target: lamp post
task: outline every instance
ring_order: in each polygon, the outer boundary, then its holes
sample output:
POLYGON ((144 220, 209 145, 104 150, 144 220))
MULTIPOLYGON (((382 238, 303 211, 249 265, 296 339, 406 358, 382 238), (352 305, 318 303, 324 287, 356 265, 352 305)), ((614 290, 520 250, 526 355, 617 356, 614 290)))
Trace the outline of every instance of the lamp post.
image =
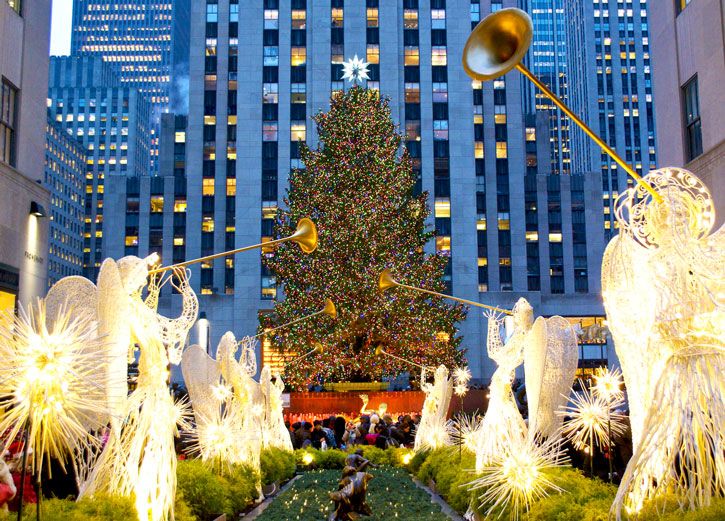
POLYGON ((210 355, 209 349, 210 343, 210 326, 209 321, 207 318, 206 312, 201 311, 197 322, 198 334, 198 341, 200 346, 210 355))

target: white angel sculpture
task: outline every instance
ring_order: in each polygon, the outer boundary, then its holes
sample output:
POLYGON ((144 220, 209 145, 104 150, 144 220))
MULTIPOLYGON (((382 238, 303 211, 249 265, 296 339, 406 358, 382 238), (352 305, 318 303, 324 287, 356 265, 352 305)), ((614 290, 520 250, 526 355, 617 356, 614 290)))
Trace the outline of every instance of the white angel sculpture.
POLYGON ((202 459, 227 466, 244 462, 259 470, 262 433, 263 429, 261 420, 264 403, 260 387, 251 377, 256 371, 256 361, 253 344, 245 345, 242 349, 240 361, 235 358, 240 347, 231 331, 223 335, 218 345, 215 360, 208 356, 204 349, 197 345, 191 346, 184 352, 181 365, 195 417, 197 445, 202 459))
POLYGON ((634 453, 623 476, 612 510, 620 520, 622 511, 637 512, 645 500, 655 498, 666 491, 679 499, 681 506, 692 509, 708 505, 712 498, 725 496, 725 464, 721 453, 725 438, 725 316, 723 309, 725 290, 725 233, 722 228, 711 234, 715 221, 713 201, 707 187, 689 171, 673 168, 652 171, 644 178, 662 198, 661 202, 652 200, 639 185, 624 192, 616 201, 615 211, 621 232, 607 246, 602 265, 602 288, 608 322, 622 367, 629 398, 634 453))
POLYGON ((449 371, 444 365, 440 365, 435 371, 433 384, 426 383, 426 371, 424 367, 421 372, 421 388, 426 393, 421 419, 415 433, 414 450, 417 452, 422 450, 439 448, 451 443, 451 425, 447 419, 448 410, 453 390, 453 382, 449 375, 449 371))
POLYGON ((516 404, 511 387, 515 369, 523 362, 523 351, 528 332, 533 321, 533 310, 526 300, 521 298, 513 309, 514 329, 508 341, 504 343, 501 338, 500 329, 502 321, 494 312, 488 313, 487 349, 489 357, 499 364, 491 379, 488 409, 478 429, 476 447, 476 468, 478 472, 490 463, 494 457, 501 453, 511 438, 525 437, 526 427, 516 404))
POLYGON ((167 519, 173 507, 176 481, 176 458, 174 442, 178 422, 183 421, 183 407, 175 403, 168 386, 168 363, 178 362, 186 337, 196 318, 199 303, 189 284, 187 270, 174 270, 177 283, 171 282, 182 295, 182 315, 175 320, 158 315, 156 305, 161 285, 153 278, 146 301, 142 300, 142 290, 146 288, 148 273, 148 260, 130 256, 116 262, 110 259, 105 260, 99 273, 98 299, 99 333, 111 334, 115 340, 109 358, 117 373, 107 375, 104 384, 108 386, 110 399, 117 401, 117 410, 124 421, 122 431, 116 427, 99 457, 86 463, 86 470, 81 473, 84 479, 80 486, 80 497, 102 491, 135 498, 137 512, 152 521, 167 519), (120 390, 125 388, 127 358, 131 356, 134 342, 140 349, 138 387, 125 401, 120 398, 120 390))
POLYGON ((284 390, 284 383, 279 375, 274 375, 274 383, 272 380, 273 376, 268 366, 264 366, 261 371, 260 376, 260 385, 264 401, 264 409, 262 421, 262 439, 263 447, 276 447, 285 450, 292 451, 293 447, 289 431, 285 425, 283 411, 282 394, 284 390))

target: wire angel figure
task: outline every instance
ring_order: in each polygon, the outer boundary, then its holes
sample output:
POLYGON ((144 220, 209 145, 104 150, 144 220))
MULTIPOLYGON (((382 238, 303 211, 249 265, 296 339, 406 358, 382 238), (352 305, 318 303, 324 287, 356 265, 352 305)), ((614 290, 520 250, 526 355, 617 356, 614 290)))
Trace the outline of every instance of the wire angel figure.
POLYGON ((447 421, 447 415, 453 390, 453 382, 449 375, 449 371, 444 365, 440 365, 435 371, 433 384, 426 382, 426 371, 424 367, 421 372, 421 389, 425 392, 426 396, 423 407, 421 419, 415 434, 414 451, 438 448, 450 444, 452 435, 453 427, 451 422, 447 421))
POLYGON ((526 432, 526 426, 519 412, 511 387, 515 369, 523 362, 523 352, 527 334, 532 322, 533 310, 524 299, 520 299, 513 310, 514 322, 514 330, 508 341, 504 343, 501 337, 501 326, 503 322, 501 315, 491 311, 485 312, 488 319, 487 349, 489 357, 499 364, 491 379, 488 409, 478 429, 476 448, 476 468, 477 472, 489 464, 492 459, 501 452, 512 437, 524 437, 526 432))
POLYGON ((646 500, 656 498, 666 491, 679 499, 681 507, 693 509, 708 505, 713 498, 725 496, 725 464, 721 453, 725 438, 725 343, 725 316, 723 312, 723 296, 725 292, 725 231, 721 228, 712 234, 715 218, 713 201, 707 187, 689 171, 674 167, 651 171, 644 179, 663 197, 661 202, 653 201, 639 185, 624 192, 614 204, 621 233, 609 243, 604 255, 602 271, 603 297, 609 325, 622 366, 630 404, 634 453, 623 476, 612 510, 619 520, 623 510, 636 513, 646 500))
POLYGON ((142 299, 142 293, 147 284, 148 260, 129 256, 116 261, 107 258, 100 268, 98 284, 98 307, 99 333, 111 335, 115 340, 110 358, 118 374, 108 374, 105 382, 124 420, 123 427, 115 426, 103 451, 98 458, 84 463, 88 467, 80 474, 86 478, 80 485, 80 497, 89 496, 97 492, 106 492, 135 498, 137 513, 153 521, 166 519, 172 511, 176 485, 176 458, 174 442, 178 424, 186 422, 187 406, 175 402, 168 387, 169 363, 179 362, 183 344, 197 316, 198 301, 189 283, 187 270, 174 269, 172 283, 182 296, 182 315, 174 320, 157 314, 155 305, 163 283, 151 282, 148 299, 142 299), (125 388, 126 364, 135 343, 140 347, 138 387, 125 401, 119 398, 120 390, 125 388))
POLYGON ((264 447, 275 447, 285 450, 292 451, 293 447, 289 432, 284 422, 282 395, 284 388, 284 383, 279 375, 272 375, 270 368, 265 365, 260 372, 260 385, 264 402, 264 409, 262 421, 262 430, 263 434, 262 438, 264 447))

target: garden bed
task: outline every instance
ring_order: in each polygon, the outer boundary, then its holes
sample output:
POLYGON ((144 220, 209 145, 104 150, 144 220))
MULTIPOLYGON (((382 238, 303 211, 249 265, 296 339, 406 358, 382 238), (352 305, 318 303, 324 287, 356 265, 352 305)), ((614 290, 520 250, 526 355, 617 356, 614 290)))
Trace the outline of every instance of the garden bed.
MULTIPOLYGON (((373 516, 364 518, 371 521, 394 519, 412 521, 441 521, 447 519, 438 505, 432 503, 429 495, 415 485, 405 470, 386 466, 369 470, 374 477, 368 487, 367 500, 373 512, 373 516)), ((256 519, 260 521, 277 521, 281 520, 318 521, 326 518, 333 509, 333 504, 327 492, 336 490, 341 474, 339 470, 315 470, 307 472, 297 479, 289 489, 277 496, 270 506, 256 519)))

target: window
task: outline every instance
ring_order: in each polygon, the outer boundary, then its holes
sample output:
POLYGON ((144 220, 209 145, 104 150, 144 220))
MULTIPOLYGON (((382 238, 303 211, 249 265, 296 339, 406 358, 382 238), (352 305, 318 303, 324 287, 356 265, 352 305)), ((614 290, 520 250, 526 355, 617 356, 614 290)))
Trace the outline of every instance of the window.
POLYGON ((203 179, 202 190, 202 195, 205 196, 213 196, 214 194, 214 179, 212 178, 205 178, 203 179))
POLYGON ((0 96, 0 160, 9 164, 15 167, 15 122, 17 115, 16 109, 18 90, 3 78, 0 96))
POLYGON ((366 52, 366 61, 371 64, 379 64, 379 44, 368 44, 366 52))
POLYGON ((404 29, 418 29, 418 11, 413 9, 406 9, 404 12, 404 29))
POLYGON ((158 213, 163 212, 163 206, 164 200, 163 196, 157 195, 151 196, 150 205, 150 211, 153 213, 158 213))
POLYGON ((684 100, 685 137, 687 148, 687 154, 688 162, 702 154, 701 120, 699 110, 699 98, 697 75, 682 87, 684 100))
POLYGON ((404 52, 404 66, 415 66, 419 65, 419 51, 418 47, 405 47, 404 52))
POLYGON ((446 29, 445 24, 446 14, 445 10, 441 9, 433 9, 431 12, 431 29, 446 29))
POLYGON ((445 66, 447 63, 447 57, 446 48, 442 46, 432 46, 432 57, 431 62, 432 66, 445 66))
POLYGON ((343 27, 343 20, 344 14, 342 8, 332 8, 331 13, 332 23, 332 27, 343 27))
MULTIPOLYGON (((675 2, 676 10, 676 14, 679 14, 690 4, 691 0, 674 0, 675 2)), ((11 1, 11 6, 12 4, 12 0, 11 1)))
POLYGON ((367 8, 366 12, 367 16, 367 27, 374 28, 378 27, 379 21, 379 17, 378 8, 367 8))
POLYGON ((306 64, 306 47, 291 47, 291 66, 298 66, 306 64))
POLYGON ((301 30, 306 28, 306 10, 292 10, 292 29, 297 29, 301 30))
POLYGON ((291 123, 291 141, 304 141, 306 138, 306 126, 304 121, 295 121, 291 123))

